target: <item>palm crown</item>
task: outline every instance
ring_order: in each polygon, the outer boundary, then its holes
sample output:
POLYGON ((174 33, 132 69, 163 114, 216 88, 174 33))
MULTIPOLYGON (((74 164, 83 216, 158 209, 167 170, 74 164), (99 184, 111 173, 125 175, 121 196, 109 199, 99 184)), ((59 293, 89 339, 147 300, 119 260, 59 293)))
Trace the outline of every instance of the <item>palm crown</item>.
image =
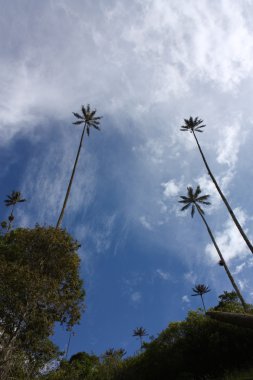
POLYGON ((200 120, 197 116, 194 120, 191 116, 189 119, 184 119, 185 123, 185 125, 181 126, 180 130, 183 131, 190 131, 192 134, 193 130, 195 132, 203 132, 201 129, 205 127, 205 125, 202 125, 203 121, 201 118, 200 120))
POLYGON ((136 337, 134 336, 138 337, 143 338, 141 337, 146 336, 148 335, 146 329, 142 327, 137 327, 137 328, 133 330, 133 336, 136 337))
POLYGON ((18 191, 12 191, 11 195, 7 195, 7 199, 4 201, 6 206, 8 207, 10 206, 14 206, 18 203, 21 203, 26 201, 26 199, 22 199, 21 197, 21 193, 18 191))
POLYGON ((73 115, 79 120, 75 122, 72 123, 76 125, 84 124, 84 126, 86 129, 87 135, 89 136, 91 126, 98 130, 100 130, 99 126, 100 122, 101 116, 95 116, 96 112, 96 109, 92 110, 91 109, 89 103, 86 107, 82 105, 81 109, 82 113, 81 115, 78 113, 73 112, 73 115))
POLYGON ((212 290, 208 288, 210 287, 203 285, 205 284, 198 284, 193 288, 192 289, 195 294, 192 294, 192 296, 202 296, 202 295, 207 293, 211 291, 212 290))
POLYGON ((187 209, 191 206, 191 215, 193 218, 195 211, 195 207, 203 214, 205 213, 199 204, 203 205, 208 205, 212 204, 208 201, 207 201, 210 196, 208 195, 204 195, 200 196, 201 192, 201 190, 199 184, 194 192, 191 186, 187 187, 187 192, 188 190, 187 196, 180 196, 181 200, 179 200, 179 203, 182 203, 186 205, 181 208, 181 212, 187 209))

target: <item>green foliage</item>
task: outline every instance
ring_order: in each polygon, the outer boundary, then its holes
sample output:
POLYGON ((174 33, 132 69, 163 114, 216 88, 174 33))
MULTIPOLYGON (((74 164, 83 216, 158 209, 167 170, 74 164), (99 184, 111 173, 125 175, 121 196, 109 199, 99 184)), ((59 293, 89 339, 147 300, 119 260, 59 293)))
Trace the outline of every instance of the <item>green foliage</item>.
MULTIPOLYGON (((212 309, 215 311, 233 312, 236 313, 242 313, 244 312, 244 308, 242 306, 238 296, 235 291, 229 292, 225 291, 220 295, 219 296, 219 304, 215 307, 212 309)), ((253 306, 249 304, 247 304, 247 313, 253 313, 253 306)))
POLYGON ((253 357, 253 331, 249 329, 244 329, 212 320, 198 312, 190 312, 185 321, 172 323, 152 342, 145 345, 145 352, 135 357, 126 360, 113 378, 115 380, 125 380, 182 379, 189 380, 193 379, 220 378, 226 371, 243 368, 252 363, 253 357))
POLYGON ((60 364, 58 368, 47 375, 42 377, 43 380, 75 380, 92 379, 95 375, 97 371, 97 367, 99 366, 99 358, 94 355, 90 355, 84 352, 79 352, 71 357, 69 361, 63 360, 60 364))
POLYGON ((14 352, 20 359, 20 369, 27 371, 26 366, 32 371, 30 377, 45 363, 50 359, 56 356, 56 348, 47 338, 52 334, 55 322, 65 324, 68 329, 79 321, 83 307, 84 292, 82 288, 82 282, 79 276, 79 265, 80 261, 77 252, 79 246, 65 230, 37 226, 33 229, 17 229, 0 237, 0 329, 2 333, 0 339, 0 370, 4 379, 3 373, 13 370, 14 362, 13 358, 14 352))

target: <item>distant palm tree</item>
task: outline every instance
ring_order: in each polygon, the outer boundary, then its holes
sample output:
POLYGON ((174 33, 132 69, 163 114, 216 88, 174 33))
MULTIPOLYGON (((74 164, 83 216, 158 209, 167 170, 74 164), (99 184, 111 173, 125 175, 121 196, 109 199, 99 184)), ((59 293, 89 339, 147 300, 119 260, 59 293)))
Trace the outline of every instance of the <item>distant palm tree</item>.
POLYGON ((211 291, 212 290, 208 288, 210 287, 203 285, 205 284, 198 284, 193 288, 192 289, 195 294, 192 294, 192 296, 200 296, 202 301, 203 307, 206 314, 206 310, 204 302, 203 295, 211 291))
POLYGON ((222 261, 224 268, 231 282, 231 283, 239 298, 245 311, 248 309, 238 287, 237 286, 231 273, 229 270, 225 260, 217 244, 213 234, 204 216, 204 212, 200 205, 208 205, 212 204, 208 201, 209 195, 201 195, 201 190, 199 185, 194 192, 190 185, 187 189, 187 196, 180 196, 181 200, 178 202, 185 204, 180 210, 183 211, 187 209, 191 206, 191 215, 193 218, 196 208, 205 225, 221 261, 222 261))
POLYGON ((87 134, 88 137, 90 133, 90 128, 94 128, 98 130, 100 130, 99 126, 101 117, 95 116, 96 112, 96 109, 92 110, 91 109, 89 103, 86 107, 86 109, 83 105, 81 108, 82 114, 74 113, 73 111, 73 115, 79 120, 75 122, 72 123, 76 125, 84 124, 78 149, 75 161, 70 179, 65 197, 59 218, 58 219, 56 226, 56 228, 60 227, 64 214, 67 203, 70 193, 71 188, 75 173, 83 141, 85 130, 87 134))
POLYGON ((184 119, 185 123, 185 125, 181 126, 181 131, 190 131, 193 135, 197 144, 198 148, 203 160, 206 167, 207 171, 211 178, 227 209, 231 217, 238 229, 240 233, 251 252, 253 255, 253 246, 249 240, 243 229, 240 224, 233 211, 225 196, 219 186, 212 172, 211 171, 203 152, 196 136, 195 132, 203 132, 202 128, 204 128, 203 121, 197 117, 195 118, 190 117, 189 119, 184 119))
POLYGON ((103 356, 105 358, 114 358, 112 357, 120 359, 126 354, 126 350, 122 348, 118 349, 117 350, 113 348, 110 348, 106 350, 103 356))
POLYGON ((14 217, 13 212, 14 214, 14 209, 17 203, 22 203, 26 201, 26 199, 22 198, 21 197, 21 193, 18 191, 12 191, 11 195, 7 195, 7 199, 4 201, 6 206, 9 207, 11 207, 11 212, 8 218, 9 222, 7 229, 8 232, 11 228, 14 217))
POLYGON ((146 329, 142 327, 138 327, 133 330, 133 335, 131 336, 135 337, 139 337, 140 341, 140 348, 142 348, 143 344, 143 337, 148 335, 146 329))

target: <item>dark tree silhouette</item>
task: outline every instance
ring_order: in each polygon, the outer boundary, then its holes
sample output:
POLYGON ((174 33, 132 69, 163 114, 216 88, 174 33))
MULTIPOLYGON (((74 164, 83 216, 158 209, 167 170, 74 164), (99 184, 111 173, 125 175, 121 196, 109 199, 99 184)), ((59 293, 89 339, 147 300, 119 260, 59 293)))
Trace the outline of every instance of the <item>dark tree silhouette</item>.
POLYGON ((192 289, 195 294, 192 294, 192 296, 200 296, 202 301, 203 307, 206 314, 206 310, 204 302, 203 295, 211 291, 212 290, 208 288, 210 287, 203 285, 205 284, 198 284, 193 288, 192 289))
POLYGON ((140 348, 142 348, 143 344, 143 337, 148 335, 146 329, 142 327, 138 327, 133 330, 133 335, 131 336, 136 337, 138 337, 140 340, 140 348))
POLYGON ((12 191, 11 195, 7 195, 7 199, 4 201, 6 206, 9 207, 11 207, 11 212, 8 218, 9 222, 7 229, 8 232, 11 229, 12 223, 14 219, 14 210, 17 203, 22 203, 26 201, 27 200, 21 197, 21 193, 18 191, 12 191))
POLYGON ((204 128, 203 120, 202 120, 197 117, 195 118, 191 117, 188 119, 184 119, 185 123, 185 125, 181 126, 181 131, 190 131, 193 135, 198 147, 200 153, 207 170, 207 171, 213 182, 225 205, 231 217, 239 231, 244 240, 253 255, 253 245, 252 245, 240 224, 226 198, 218 184, 212 172, 211 171, 203 152, 196 136, 196 132, 203 132, 202 128, 204 128))
POLYGON ((219 257, 223 264, 225 270, 229 278, 231 283, 239 298, 245 311, 247 311, 247 307, 245 302, 235 281, 231 273, 217 244, 213 234, 204 216, 204 212, 200 205, 208 205, 212 204, 208 201, 209 195, 201 195, 201 190, 199 185, 194 192, 190 185, 187 189, 187 196, 180 196, 181 200, 178 202, 185 204, 181 209, 183 211, 191 207, 191 215, 193 218, 196 208, 202 220, 205 225, 211 239, 219 256, 219 257))
POLYGON ((92 110, 91 109, 89 103, 86 108, 83 105, 81 108, 82 114, 74 113, 73 111, 73 115, 79 120, 75 122, 73 122, 73 124, 78 125, 84 124, 78 149, 76 157, 68 186, 63 204, 60 215, 57 222, 56 227, 56 228, 60 227, 64 214, 70 193, 75 173, 80 154, 81 149, 85 132, 86 130, 87 136, 89 136, 91 127, 92 128, 96 128, 94 129, 100 130, 99 126, 101 117, 97 116, 95 116, 96 112, 96 109, 92 110))

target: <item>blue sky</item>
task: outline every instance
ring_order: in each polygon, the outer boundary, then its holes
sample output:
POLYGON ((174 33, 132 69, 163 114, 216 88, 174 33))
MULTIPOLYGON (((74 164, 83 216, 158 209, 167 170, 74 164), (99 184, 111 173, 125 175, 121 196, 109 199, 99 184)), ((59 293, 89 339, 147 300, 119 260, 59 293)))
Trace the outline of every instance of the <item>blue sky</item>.
MULTIPOLYGON (((90 103, 102 117, 101 132, 92 131, 90 138, 86 138, 63 224, 82 245, 80 252, 82 262, 81 273, 85 283, 87 308, 71 342, 70 354, 82 350, 99 354, 111 347, 124 347, 130 355, 138 349, 138 342, 131 336, 134 327, 143 326, 154 336, 171 321, 183 319, 189 309, 194 309, 200 305, 197 297, 191 298, 191 288, 197 283, 206 283, 213 291, 206 296, 208 305, 214 305, 220 293, 231 288, 223 269, 217 265, 218 259, 200 219, 179 212, 178 197, 184 194, 187 186, 200 184, 203 192, 211 195, 212 206, 207 213, 207 217, 223 253, 247 301, 253 303, 252 257, 231 222, 207 175, 191 135, 178 131, 184 119, 191 115, 202 117, 207 126, 199 138, 210 165, 238 217, 252 240, 253 214, 252 188, 253 178, 252 164, 253 120, 252 96, 253 90, 253 52, 252 1, 201 0, 89 1, 46 0, 42 2, 28 0, 8 2, 1 0, 0 30, 1 50, 0 68, 1 184, 0 195, 2 199, 13 190, 19 190, 29 200, 17 210, 17 223, 23 226, 32 226, 37 222, 41 224, 56 224, 82 130, 72 125, 74 112, 80 112, 80 105, 90 103)), ((55 340, 63 350, 69 336, 60 327, 56 332, 55 340)))

